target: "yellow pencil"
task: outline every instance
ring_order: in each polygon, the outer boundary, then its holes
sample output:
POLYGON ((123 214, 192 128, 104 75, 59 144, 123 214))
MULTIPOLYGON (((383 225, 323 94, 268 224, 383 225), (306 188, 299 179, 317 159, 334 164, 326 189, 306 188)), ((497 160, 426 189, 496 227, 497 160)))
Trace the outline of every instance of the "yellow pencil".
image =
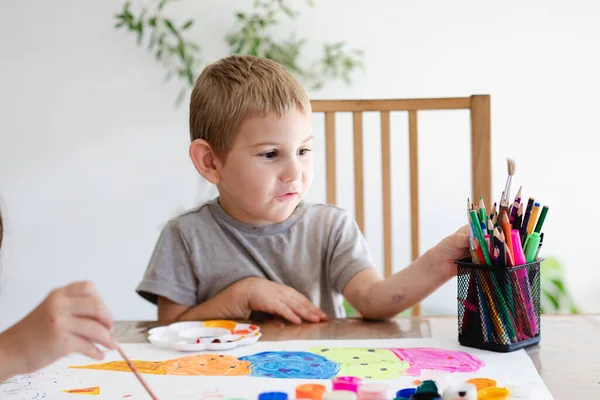
POLYGON ((531 234, 532 233, 535 226, 540 209, 540 203, 536 202, 535 203, 532 209, 527 228, 527 234, 531 234))

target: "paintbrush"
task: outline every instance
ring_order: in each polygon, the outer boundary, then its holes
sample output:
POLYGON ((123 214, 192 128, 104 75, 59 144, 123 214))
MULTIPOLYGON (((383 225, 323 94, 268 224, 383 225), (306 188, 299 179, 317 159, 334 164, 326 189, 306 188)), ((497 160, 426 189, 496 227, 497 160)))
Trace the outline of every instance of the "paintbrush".
POLYGON ((139 381, 150 396, 153 400, 158 400, 149 387, 139 372, 138 372, 136 368, 126 355, 120 346, 120 345, 117 344, 117 349, 120 354, 139 381))

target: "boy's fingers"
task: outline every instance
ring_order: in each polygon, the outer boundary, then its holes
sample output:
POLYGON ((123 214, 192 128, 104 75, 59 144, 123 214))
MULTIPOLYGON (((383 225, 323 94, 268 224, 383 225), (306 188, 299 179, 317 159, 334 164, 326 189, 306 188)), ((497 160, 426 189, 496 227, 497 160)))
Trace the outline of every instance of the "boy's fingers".
POLYGON ((297 324, 301 324, 302 322, 301 318, 297 315, 292 310, 288 305, 281 301, 280 301, 274 309, 275 313, 283 317, 293 323, 297 324))
POLYGON ((467 234, 468 235, 470 228, 470 226, 468 225, 464 225, 456 231, 456 233, 460 233, 467 234))
POLYGON ((296 299, 291 299, 292 302, 291 305, 297 313, 301 314, 301 317, 308 321, 318 322, 322 319, 326 318, 326 315, 317 307, 305 297, 299 294, 296 299))
POLYGON ((298 303, 290 305, 290 306, 296 314, 297 314, 303 319, 307 321, 318 322, 320 318, 320 316, 308 307, 302 304, 296 304, 298 303))
POLYGON ((307 306, 310 312, 314 314, 320 318, 321 319, 325 319, 328 317, 327 316, 321 309, 316 306, 311 302, 307 299, 306 300, 307 306))

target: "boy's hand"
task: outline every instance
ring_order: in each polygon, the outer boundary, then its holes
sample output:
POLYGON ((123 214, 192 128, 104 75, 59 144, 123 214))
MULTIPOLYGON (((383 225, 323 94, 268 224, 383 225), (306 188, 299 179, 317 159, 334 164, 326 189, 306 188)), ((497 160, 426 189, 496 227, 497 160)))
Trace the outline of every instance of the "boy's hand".
POLYGON ((296 324, 302 323, 302 320, 313 322, 320 322, 328 319, 327 315, 317 307, 307 298, 293 288, 264 279, 258 278, 245 278, 244 283, 248 289, 248 306, 251 311, 260 311, 280 316, 289 321, 296 324))
POLYGON ((443 267, 445 272, 451 277, 456 274, 456 266, 455 261, 470 255, 470 251, 468 239, 469 226, 465 225, 454 233, 448 236, 431 249, 435 262, 443 267))

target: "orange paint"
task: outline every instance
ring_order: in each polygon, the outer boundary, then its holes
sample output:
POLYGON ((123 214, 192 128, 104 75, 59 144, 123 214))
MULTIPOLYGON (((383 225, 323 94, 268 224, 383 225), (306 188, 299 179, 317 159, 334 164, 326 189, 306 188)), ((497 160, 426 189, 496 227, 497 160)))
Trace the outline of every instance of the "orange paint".
POLYGON ((65 393, 76 394, 77 394, 100 395, 100 387, 96 386, 97 387, 92 387, 77 389, 65 390, 61 391, 65 393))
POLYGON ((296 399, 304 399, 321 400, 323 394, 326 390, 325 386, 318 384, 304 384, 296 387, 296 399))
POLYGON ((476 378, 472 379, 468 379, 465 383, 469 383, 472 384, 476 386, 477 391, 490 387, 496 387, 497 382, 494 380, 486 378, 476 378))
POLYGON ((413 380, 413 384, 415 385, 419 385, 423 382, 420 380, 413 380))
POLYGON ((237 324, 237 323, 233 321, 223 320, 210 320, 212 321, 207 321, 203 323, 203 327, 208 328, 223 328, 232 331, 236 328, 237 324))
MULTIPOLYGON (((143 361, 131 360, 135 368, 142 374, 170 375, 193 376, 245 376, 250 374, 250 362, 237 360, 237 357, 225 355, 211 354, 198 355, 163 361, 143 361)), ((72 366, 69 368, 101 370, 121 372, 130 372, 131 370, 124 361, 117 361, 106 363, 81 366, 72 366)))

